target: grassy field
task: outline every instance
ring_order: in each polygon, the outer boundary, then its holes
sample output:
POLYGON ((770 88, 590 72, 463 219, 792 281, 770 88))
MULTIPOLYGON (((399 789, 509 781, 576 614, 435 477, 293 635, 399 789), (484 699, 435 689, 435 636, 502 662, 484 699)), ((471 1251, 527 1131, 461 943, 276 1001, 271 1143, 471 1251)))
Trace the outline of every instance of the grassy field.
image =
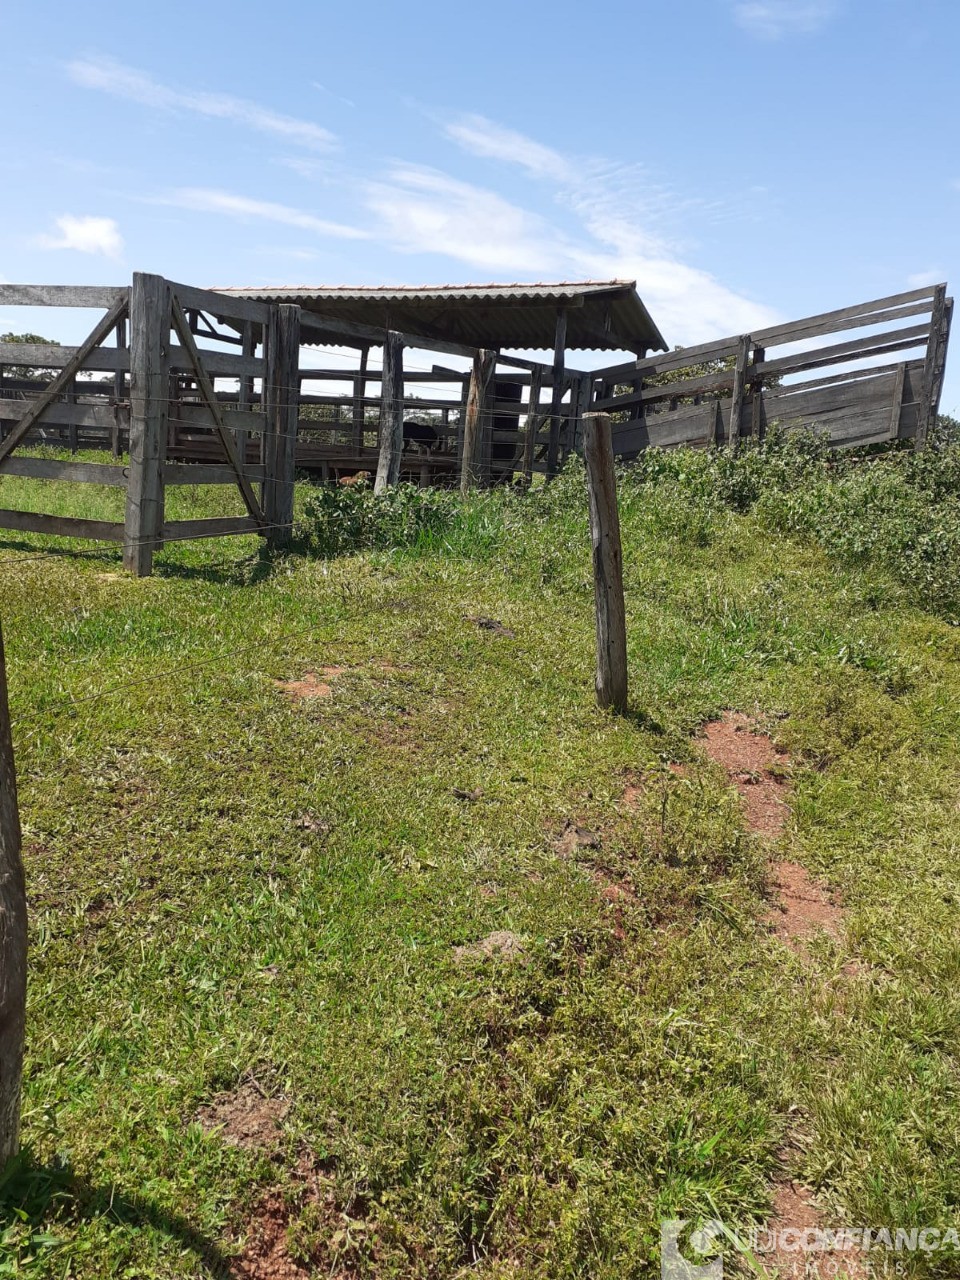
MULTIPOLYGON (((4 1179, 0 1276, 227 1276, 269 1205, 294 1270, 243 1275, 620 1279, 658 1274, 661 1218, 763 1222, 785 1177, 811 1188, 831 1224, 954 1227, 960 1184, 960 635, 955 624, 956 458, 846 469, 797 448, 729 463, 702 454, 650 458, 622 484, 632 714, 616 719, 594 706, 592 589, 582 476, 574 469, 545 492, 457 498, 298 493, 302 523, 290 554, 267 558, 251 538, 171 546, 159 553, 153 579, 125 577, 117 551, 8 534, 0 546, 0 591, 20 778, 32 939, 23 1159, 4 1179), (790 753, 791 817, 774 851, 746 830, 737 793, 696 734, 726 707, 754 715, 790 753), (842 932, 791 950, 766 926, 770 854, 799 861, 843 902, 842 932), (219 1093, 250 1085, 277 1103, 277 1142, 231 1146, 197 1116, 219 1093), (496 930, 514 934, 519 954, 489 958, 469 948, 496 930), (330 694, 301 700, 282 687, 315 672, 330 694), (597 837, 563 856, 557 841, 569 821, 597 837)), ((0 505, 114 517, 117 492, 0 479, 0 505)), ((171 516, 232 513, 237 499, 215 489, 171 494, 171 516)), ((960 1275, 960 1258, 918 1252, 896 1258, 904 1275, 960 1275)))

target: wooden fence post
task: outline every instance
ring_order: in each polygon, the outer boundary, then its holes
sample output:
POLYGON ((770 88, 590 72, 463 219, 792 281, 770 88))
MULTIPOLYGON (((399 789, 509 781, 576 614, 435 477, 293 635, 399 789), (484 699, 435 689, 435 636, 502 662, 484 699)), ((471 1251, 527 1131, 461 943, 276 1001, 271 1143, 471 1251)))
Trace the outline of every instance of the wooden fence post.
POLYGON ((939 407, 940 385, 944 366, 949 320, 945 285, 938 285, 935 291, 926 353, 921 379, 920 399, 915 444, 917 450, 925 449, 931 429, 935 427, 939 407))
POLYGON ((264 398, 266 402, 267 422, 264 455, 264 478, 260 504, 267 522, 266 536, 271 545, 281 545, 289 539, 294 513, 294 484, 296 461, 296 440, 299 418, 300 307, 293 304, 279 304, 272 307, 267 339, 264 398))
POLYGON ((610 415, 592 412, 583 417, 583 441, 588 491, 595 591, 597 656, 596 691, 598 704, 603 708, 612 707, 621 714, 627 709, 627 663, 622 551, 617 500, 610 415))
POLYGON ((161 538, 164 514, 163 464, 165 458, 168 423, 168 374, 171 319, 171 292, 169 282, 157 275, 134 272, 130 296, 130 462, 127 489, 123 556, 124 566, 137 576, 148 576, 152 571, 153 553, 161 538))
POLYGON ((531 484, 535 453, 536 439, 541 421, 540 402, 542 383, 542 367, 536 366, 531 372, 522 460, 522 473, 523 483, 528 486, 531 484))
POLYGON ((742 335, 739 342, 734 373, 728 435, 729 448, 732 454, 737 451, 742 433, 742 421, 746 387, 747 369, 750 354, 751 340, 750 335, 742 335))
POLYGON ((25 1022, 27 940, 27 911, 13 750, 2 638, 0 634, 0 1170, 19 1151, 20 1102, 25 1022))
POLYGON ((385 488, 394 486, 399 482, 403 447, 404 388, 403 381, 403 345, 402 336, 399 332, 388 330, 384 341, 379 434, 379 457, 374 489, 376 494, 382 493, 385 488))
POLYGON ((475 354, 470 379, 464 426, 461 462, 461 492, 464 496, 480 479, 478 450, 482 417, 488 405, 489 389, 496 363, 496 351, 480 348, 475 354))

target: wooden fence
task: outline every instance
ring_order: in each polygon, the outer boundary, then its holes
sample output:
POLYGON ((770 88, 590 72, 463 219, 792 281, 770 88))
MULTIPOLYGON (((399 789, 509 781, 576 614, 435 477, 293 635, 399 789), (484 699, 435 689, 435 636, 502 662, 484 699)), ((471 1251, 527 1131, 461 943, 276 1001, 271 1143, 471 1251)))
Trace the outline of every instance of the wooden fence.
POLYGON ((105 313, 79 347, 0 342, 0 368, 30 374, 45 369, 48 379, 0 376, 0 474, 123 487, 127 493, 123 523, 0 509, 0 528, 123 543, 124 565, 140 576, 151 572, 154 550, 166 541, 252 532, 281 539, 292 524, 300 309, 236 299, 138 272, 129 288, 0 285, 0 305, 101 308, 105 313), (167 522, 163 497, 167 485, 235 484, 246 508, 245 516, 167 522), (129 465, 67 461, 25 455, 25 444, 66 442, 75 449, 85 444, 108 445, 115 457, 128 446, 129 465), (200 466, 183 460, 194 441, 214 442, 214 465, 200 466), (230 390, 217 390, 217 380, 226 380, 230 390))
POLYGON ((936 417, 944 371, 953 303, 941 284, 625 364, 596 371, 592 409, 614 414, 613 438, 616 455, 627 460, 649 446, 729 444, 734 449, 743 437, 760 437, 770 424, 819 429, 835 447, 851 447, 897 440, 912 440, 922 449, 936 417), (863 328, 872 332, 855 337, 844 336, 863 328), (828 345, 816 341, 831 334, 828 345))

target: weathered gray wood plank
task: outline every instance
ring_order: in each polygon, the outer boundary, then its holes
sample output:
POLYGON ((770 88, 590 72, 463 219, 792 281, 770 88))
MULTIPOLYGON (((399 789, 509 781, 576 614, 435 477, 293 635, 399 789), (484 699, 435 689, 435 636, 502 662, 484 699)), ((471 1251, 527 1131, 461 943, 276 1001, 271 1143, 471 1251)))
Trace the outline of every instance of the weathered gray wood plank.
POLYGON ((111 541, 120 542, 124 540, 124 527, 122 523, 43 514, 5 509, 0 509, 0 528, 9 530, 100 541, 111 541))
POLYGON ((129 295, 129 286, 26 285, 20 284, 0 283, 0 305, 9 306, 18 305, 102 309, 112 308, 121 298, 126 299, 129 295))
POLYGON ((374 488, 377 494, 382 493, 385 488, 395 486, 399 480, 403 448, 404 393, 403 366, 403 338, 399 332, 388 331, 384 340, 379 431, 379 456, 374 488))
POLYGON ((267 430, 263 443, 265 474, 262 488, 263 506, 269 528, 266 535, 273 546, 282 545, 289 537, 294 511, 294 487, 299 409, 299 384, 297 376, 300 352, 300 308, 293 304, 278 304, 272 311, 267 333, 267 369, 264 385, 268 405, 267 430))
POLYGON ((0 474, 33 478, 97 484, 125 488, 127 484, 127 469, 116 465, 84 462, 70 462, 58 459, 41 458, 15 454, 0 464, 0 474))
POLYGON ((130 476, 127 489, 124 542, 124 566, 137 576, 148 576, 152 571, 154 549, 160 538, 164 512, 163 465, 168 429, 169 368, 167 358, 171 320, 171 292, 167 280, 154 274, 135 273, 130 296, 130 476))
POLYGON ((263 533, 259 522, 250 516, 228 516, 166 522, 163 526, 163 536, 165 541, 177 541, 215 537, 263 533))
MULTIPOLYGON (((165 485, 236 485, 236 476, 232 468, 214 464, 169 462, 164 465, 163 475, 165 485)), ((262 481, 265 468, 258 466, 245 466, 245 471, 251 483, 258 483, 262 481)))
POLYGON ((857 360, 921 346, 928 340, 931 331, 930 324, 907 327, 882 334, 870 335, 841 343, 771 360, 765 360, 755 365, 752 372, 757 376, 763 378, 808 370, 831 364, 857 360))
POLYGON ((21 830, 3 643, 0 635, 0 1168, 6 1168, 19 1151, 22 1072, 25 1029, 28 930, 25 880, 21 852, 21 830))

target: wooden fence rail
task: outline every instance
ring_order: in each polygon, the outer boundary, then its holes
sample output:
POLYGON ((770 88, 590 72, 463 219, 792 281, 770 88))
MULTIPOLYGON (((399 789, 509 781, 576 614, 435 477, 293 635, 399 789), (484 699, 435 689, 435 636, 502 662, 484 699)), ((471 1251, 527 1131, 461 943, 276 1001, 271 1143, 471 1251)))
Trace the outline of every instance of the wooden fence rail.
POLYGON ((769 425, 816 428, 837 448, 912 439, 923 448, 938 411, 953 306, 944 285, 937 285, 595 371, 591 409, 612 414, 614 451, 626 459, 651 446, 728 444, 734 450, 742 438, 762 435, 769 425), (819 344, 817 339, 864 329, 872 332, 819 344), (675 377, 682 370, 691 370, 688 377, 675 377))

